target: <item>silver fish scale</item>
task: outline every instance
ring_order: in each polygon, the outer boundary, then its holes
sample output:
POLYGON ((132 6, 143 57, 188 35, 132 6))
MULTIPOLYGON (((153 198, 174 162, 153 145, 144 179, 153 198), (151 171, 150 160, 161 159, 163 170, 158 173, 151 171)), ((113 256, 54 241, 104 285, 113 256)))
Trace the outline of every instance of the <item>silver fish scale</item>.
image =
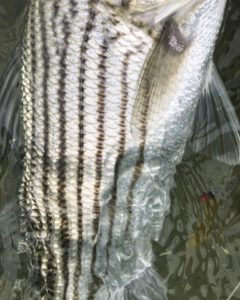
POLYGON ((169 193, 176 164, 181 160, 198 100, 206 71, 206 64, 211 57, 225 4, 218 4, 217 0, 202 0, 194 6, 194 12, 188 15, 184 24, 181 13, 175 20, 186 37, 194 27, 194 38, 179 55, 173 53, 162 58, 163 47, 150 36, 144 28, 137 27, 116 14, 116 10, 105 5, 103 1, 87 0, 33 0, 29 4, 22 48, 22 120, 25 143, 24 173, 21 188, 22 230, 25 235, 30 264, 30 281, 35 297, 41 299, 72 299, 76 300, 107 299, 130 299, 124 293, 125 285, 136 291, 135 297, 140 300, 145 294, 135 286, 142 286, 143 291, 151 281, 151 300, 157 299, 165 293, 161 280, 151 266, 152 257, 151 240, 159 236, 164 216, 169 207, 169 193), (140 131, 138 124, 140 115, 140 131))
MULTIPOLYGON (((110 231, 124 231, 124 224, 118 225, 114 223, 120 212, 116 211, 116 215, 111 215, 108 203, 114 206, 114 184, 116 168, 116 161, 131 149, 138 148, 137 142, 133 140, 130 131, 131 113, 133 106, 138 76, 146 56, 152 44, 152 39, 137 28, 123 24, 121 20, 105 11, 93 1, 56 1, 32 1, 29 6, 22 51, 22 119, 25 137, 25 150, 24 173, 21 191, 21 204, 26 222, 22 222, 23 231, 31 232, 31 238, 26 242, 31 253, 32 276, 36 278, 36 294, 41 287, 44 298, 51 297, 55 299, 89 299, 92 282, 92 267, 95 262, 104 274, 107 266, 93 258, 94 247, 98 232, 103 244, 109 243, 110 231), (104 208, 99 222, 100 208, 103 204, 104 208)), ((129 186, 134 167, 134 155, 129 161, 129 178, 125 188, 129 186)), ((126 198, 121 206, 127 207, 126 198)))

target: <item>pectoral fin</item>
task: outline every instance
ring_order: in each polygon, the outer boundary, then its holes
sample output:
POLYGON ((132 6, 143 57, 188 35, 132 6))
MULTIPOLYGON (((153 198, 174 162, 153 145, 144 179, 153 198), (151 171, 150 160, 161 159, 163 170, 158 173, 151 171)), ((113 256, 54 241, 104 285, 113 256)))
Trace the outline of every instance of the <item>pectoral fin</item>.
POLYGON ((165 110, 167 110, 169 106, 169 100, 168 98, 169 90, 172 90, 172 79, 178 71, 178 69, 181 65, 181 60, 184 59, 186 51, 191 42, 190 38, 186 37, 182 34, 174 20, 170 20, 165 23, 165 27, 158 41, 156 41, 145 62, 140 75, 138 84, 138 88, 132 114, 132 132, 138 136, 141 130, 149 120, 158 119, 160 114, 163 115, 165 110))
POLYGON ((210 63, 205 85, 204 86, 202 96, 200 99, 195 118, 193 132, 190 143, 194 152, 203 152, 208 155, 226 163, 232 165, 238 164, 240 161, 240 127, 239 122, 232 104, 228 96, 223 83, 218 73, 214 64, 210 63))

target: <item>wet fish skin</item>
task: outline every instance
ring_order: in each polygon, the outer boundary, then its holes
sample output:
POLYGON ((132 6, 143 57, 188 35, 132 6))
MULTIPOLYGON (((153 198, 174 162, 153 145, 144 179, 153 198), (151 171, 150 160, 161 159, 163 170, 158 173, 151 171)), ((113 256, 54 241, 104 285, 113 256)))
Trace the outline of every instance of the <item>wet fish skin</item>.
MULTIPOLYGON (((181 113, 191 109, 190 101, 194 107, 197 103, 198 99, 202 92, 202 87, 209 69, 209 63, 211 62, 217 35, 219 31, 226 3, 226 1, 221 1, 221 4, 216 1, 190 1, 193 5, 191 9, 183 14, 176 14, 166 25, 166 33, 150 54, 150 58, 146 62, 146 71, 144 71, 142 78, 142 85, 150 78, 154 78, 157 82, 152 81, 149 85, 148 90, 150 100, 148 104, 150 108, 149 115, 152 123, 149 127, 156 123, 160 129, 166 130, 166 118, 171 125, 175 121, 174 127, 178 128, 177 124, 181 124, 183 119, 181 113), (180 114, 178 120, 178 112, 180 114)), ((143 97, 141 93, 146 92, 143 85, 143 92, 140 85, 138 98, 135 107, 136 115, 136 119, 140 118, 139 114, 144 110, 147 97, 143 97)))
MULTIPOLYGON (((115 7, 109 7, 104 1, 90 0, 68 0, 54 1, 34 0, 29 3, 26 24, 22 46, 22 120, 25 143, 24 173, 21 187, 22 231, 32 238, 27 241, 27 248, 31 251, 32 277, 37 277, 37 294, 42 287, 44 296, 54 299, 94 299, 96 277, 107 280, 115 277, 108 274, 114 261, 114 248, 119 238, 124 236, 129 225, 129 235, 142 230, 140 217, 145 216, 139 206, 138 194, 149 186, 147 171, 150 167, 152 174, 170 178, 182 156, 189 133, 191 123, 207 70, 207 64, 211 59, 225 6, 225 1, 208 0, 191 1, 191 10, 172 16, 171 23, 168 38, 156 40, 156 35, 149 34, 149 26, 158 33, 158 24, 149 23, 149 15, 144 15, 144 8, 137 17, 144 20, 141 26, 130 16, 135 7, 130 5, 124 8, 126 18, 119 14, 115 7), (133 207, 133 219, 128 220, 128 204, 133 207), (159 156, 166 148, 168 152, 162 161, 159 156), (98 259, 102 249, 104 258, 98 259), (156 168, 156 160, 162 162, 156 168)), ((168 209, 168 186, 165 190, 162 205, 157 204, 159 214, 168 209)), ((161 228, 161 222, 158 223, 157 234, 161 228)))
MULTIPOLYGON (((91 271, 92 252, 95 236, 97 232, 101 195, 108 186, 113 184, 115 161, 122 156, 130 144, 130 116, 136 84, 137 76, 141 68, 148 48, 146 41, 152 43, 151 39, 139 30, 134 34, 131 28, 113 25, 114 18, 109 24, 109 16, 98 14, 95 1, 82 1, 78 3, 71 1, 32 1, 28 9, 28 18, 23 45, 22 92, 22 120, 24 128, 26 157, 22 189, 22 207, 27 207, 27 215, 34 227, 32 235, 41 249, 35 251, 36 259, 33 254, 34 274, 39 269, 39 275, 50 296, 57 299, 86 299, 91 271), (144 48, 145 53, 140 53, 140 48, 144 48)), ((111 196, 110 190, 107 197, 111 196)))

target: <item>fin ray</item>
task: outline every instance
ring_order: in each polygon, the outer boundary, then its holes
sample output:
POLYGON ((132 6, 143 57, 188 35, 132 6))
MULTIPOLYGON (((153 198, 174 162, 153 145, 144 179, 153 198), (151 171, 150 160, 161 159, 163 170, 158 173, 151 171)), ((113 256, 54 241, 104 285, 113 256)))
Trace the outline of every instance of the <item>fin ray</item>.
POLYGON ((216 69, 215 65, 211 62, 209 68, 208 74, 201 99, 200 99, 195 118, 193 132, 191 139, 191 146, 194 152, 202 152, 228 164, 233 165, 240 163, 240 128, 239 121, 231 102, 228 96, 223 83, 216 69))
POLYGON ((151 118, 158 117, 159 113, 168 110, 169 102, 166 96, 171 88, 171 78, 176 72, 176 68, 180 67, 179 60, 184 59, 185 55, 185 51, 190 42, 182 43, 183 37, 179 35, 182 34, 178 31, 177 24, 173 22, 166 22, 166 25, 158 41, 156 41, 145 62, 140 75, 138 84, 138 88, 132 114, 131 124, 133 133, 141 131, 141 127, 151 118), (176 36, 176 41, 179 45, 172 46, 169 40, 169 35, 176 36), (181 47, 181 51, 177 50, 181 47))

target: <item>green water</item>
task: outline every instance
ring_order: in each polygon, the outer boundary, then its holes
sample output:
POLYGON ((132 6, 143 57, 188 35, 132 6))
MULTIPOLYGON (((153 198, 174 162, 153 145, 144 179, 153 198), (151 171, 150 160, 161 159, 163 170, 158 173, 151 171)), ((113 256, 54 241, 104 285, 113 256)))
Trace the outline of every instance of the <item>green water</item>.
MULTIPOLYGON (((175 177, 175 186, 171 192, 171 210, 165 221, 162 233, 159 242, 153 244, 155 259, 155 267, 168 287, 168 300, 226 300, 240 281, 240 166, 231 167, 219 162, 200 155, 184 157, 183 162, 177 167, 177 173, 175 177), (215 195, 206 203, 201 195, 210 192, 215 195)), ((10 167, 13 159, 11 155, 1 160, 0 168, 0 299, 7 300, 15 278, 21 279, 27 276, 27 270, 24 264, 24 257, 15 258, 17 246, 12 244, 12 253, 6 254, 7 243, 12 243, 18 239, 17 231, 18 225, 11 216, 16 213, 10 204, 14 200, 18 184, 15 178, 20 171, 10 167), (13 228, 9 234, 9 227, 13 228)), ((229 4, 226 14, 223 29, 216 47, 215 56, 216 63, 238 115, 240 118, 240 0, 232 0, 229 4)), ((12 50, 15 46, 21 31, 21 18, 27 0, 0 0, 0 73, 4 68, 12 50)), ((230 299, 233 300, 240 299, 240 287, 230 299)), ((23 299, 20 291, 16 299, 23 299)))

